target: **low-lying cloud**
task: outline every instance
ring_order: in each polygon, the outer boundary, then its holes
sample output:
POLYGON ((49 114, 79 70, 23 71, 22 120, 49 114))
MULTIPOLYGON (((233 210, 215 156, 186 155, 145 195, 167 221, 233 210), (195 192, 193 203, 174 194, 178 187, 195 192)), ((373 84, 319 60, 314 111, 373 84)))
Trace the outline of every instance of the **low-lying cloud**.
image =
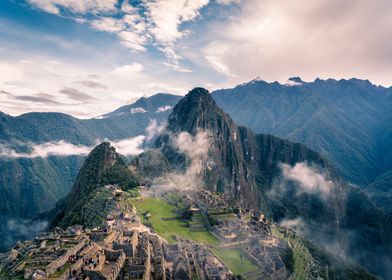
POLYGON ((5 158, 35 158, 39 157, 44 158, 51 156, 63 156, 82 155, 86 155, 90 152, 91 148, 86 146, 72 144, 63 140, 55 142, 50 142, 39 144, 28 143, 27 146, 31 152, 17 152, 14 148, 4 144, 0 144, 0 157, 5 158))
POLYGON ((137 107, 135 108, 131 108, 131 114, 145 113, 148 112, 147 110, 141 107, 137 107))
POLYGON ((168 111, 172 109, 173 107, 174 106, 166 105, 164 106, 158 107, 156 111, 156 113, 160 113, 168 111))
MULTIPOLYGON (((30 143, 25 143, 23 147, 29 151, 23 152, 17 151, 13 146, 5 144, 0 144, 0 158, 10 159, 11 158, 46 158, 52 156, 60 157, 75 156, 85 156, 96 146, 77 145, 61 140, 59 141, 53 141, 40 144, 30 143)), ((134 156, 143 152, 143 144, 146 137, 143 134, 135 137, 131 138, 114 141, 107 140, 116 148, 116 151, 125 156, 134 156)), ((102 141, 98 140, 96 144, 102 141)))
POLYGON ((293 166, 286 164, 280 164, 283 178, 283 187, 286 181, 292 181, 296 182, 298 186, 297 193, 299 194, 303 193, 314 194, 319 194, 325 197, 329 196, 334 187, 332 180, 328 179, 326 174, 319 172, 319 171, 303 162, 299 162, 301 163, 297 163, 293 166))
POLYGON ((8 248, 14 245, 18 240, 22 240, 31 239, 35 237, 39 233, 45 230, 48 225, 48 221, 34 221, 26 219, 15 219, 13 218, 9 219, 1 219, 5 226, 4 227, 2 233, 5 233, 5 237, 4 237, 2 246, 4 246, 3 249, 8 248))
POLYGON ((165 122, 160 123, 155 119, 153 119, 149 121, 149 124, 146 129, 146 133, 147 135, 146 140, 149 141, 153 140, 154 139, 165 131, 167 123, 165 122))
POLYGON ((204 185, 202 178, 203 165, 208 161, 208 152, 211 144, 209 131, 199 130, 195 136, 192 135, 187 132, 182 132, 177 135, 170 135, 170 139, 171 145, 186 156, 186 170, 183 172, 177 171, 168 173, 154 180, 153 185, 151 189, 155 195, 171 190, 176 190, 187 191, 202 188, 204 185))
POLYGON ((298 233, 302 235, 306 234, 308 230, 307 231, 307 227, 303 219, 299 217, 298 218, 292 219, 284 219, 281 221, 279 223, 280 226, 290 228, 294 230, 298 233))
POLYGON ((142 147, 145 139, 146 138, 144 135, 140 135, 135 137, 118 141, 112 141, 111 144, 115 147, 117 152, 125 156, 132 156, 137 155, 143 152, 144 151, 142 147))
POLYGON ((12 235, 15 236, 33 236, 39 232, 45 229, 48 225, 49 224, 45 221, 35 221, 20 219, 11 219, 7 221, 7 229, 14 234, 12 235))

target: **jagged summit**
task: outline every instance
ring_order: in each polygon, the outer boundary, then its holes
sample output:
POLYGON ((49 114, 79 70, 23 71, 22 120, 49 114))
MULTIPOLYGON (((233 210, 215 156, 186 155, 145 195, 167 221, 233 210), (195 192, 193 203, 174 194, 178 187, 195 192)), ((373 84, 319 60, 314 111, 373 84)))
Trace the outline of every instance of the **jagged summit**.
POLYGON ((206 89, 202 87, 195 87, 186 94, 176 105, 176 107, 183 103, 191 102, 196 104, 197 103, 209 102, 210 103, 214 102, 214 101, 209 91, 206 89))
POLYGON ((216 122, 223 118, 227 119, 230 122, 232 122, 228 115, 223 112, 223 110, 218 107, 208 90, 198 87, 192 90, 182 99, 178 103, 174 108, 168 120, 168 129, 174 132, 186 131, 192 134, 196 133, 198 129, 212 129, 216 127, 216 122))
POLYGON ((298 83, 304 83, 304 81, 298 76, 294 77, 291 77, 287 80, 290 81, 298 83))
MULTIPOLYGON (((263 208, 268 213, 270 207, 258 189, 265 188, 266 192, 271 186, 273 179, 280 174, 279 166, 280 162, 287 162, 291 164, 305 160, 327 167, 326 160, 306 147, 267 135, 256 135, 249 129, 236 125, 229 115, 220 108, 206 89, 202 88, 195 88, 188 93, 174 108, 169 118, 168 128, 172 133, 188 132, 195 136, 199 130, 205 130, 209 132, 211 139, 209 151, 214 165, 204 171, 204 184, 215 191, 228 192, 242 202, 245 207, 263 208), (266 157, 271 160, 265 161, 266 157)), ((176 166, 182 166, 177 160, 182 158, 178 156, 173 157, 174 150, 167 147, 171 144, 166 137, 157 138, 156 147, 165 147, 161 150, 168 159, 174 159, 172 164, 176 166)))

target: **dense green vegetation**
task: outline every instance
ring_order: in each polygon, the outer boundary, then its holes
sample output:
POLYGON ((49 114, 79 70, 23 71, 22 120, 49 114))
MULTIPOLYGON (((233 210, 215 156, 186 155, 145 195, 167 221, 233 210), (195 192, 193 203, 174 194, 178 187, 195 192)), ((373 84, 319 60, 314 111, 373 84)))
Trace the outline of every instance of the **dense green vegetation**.
POLYGON ((286 249, 281 255, 282 260, 286 267, 288 271, 292 274, 294 273, 295 267, 295 261, 294 254, 292 248, 288 247, 286 249))
POLYGON ((206 244, 216 244, 220 242, 208 231, 198 232, 192 232, 185 222, 181 220, 176 212, 176 208, 160 198, 140 198, 131 199, 131 203, 136 207, 137 211, 142 217, 142 222, 150 226, 161 236, 169 242, 175 242, 174 236, 178 236, 206 244), (150 213, 152 217, 146 219, 143 214, 146 213, 150 213), (162 218, 175 218, 170 220, 162 220, 162 218))
POLYGON ((376 205, 385 212, 392 222, 392 169, 376 178, 374 182, 366 188, 376 205))
POLYGON ((12 278, 7 271, 6 271, 2 268, 0 268, 0 280, 11 280, 12 278))
POLYGON ((133 188, 138 185, 137 178, 135 178, 130 172, 124 160, 125 159, 119 158, 113 166, 104 173, 102 181, 102 184, 106 184, 104 185, 110 184, 114 185, 114 184, 119 186, 125 191, 129 189, 133 188))
POLYGON ((285 234, 284 228, 273 228, 273 234, 279 238, 286 240, 290 246, 290 250, 285 251, 281 256, 286 266, 293 274, 293 278, 298 280, 305 279, 314 272, 315 267, 314 264, 318 267, 318 271, 324 279, 341 279, 354 280, 358 279, 362 280, 374 280, 377 278, 370 274, 367 270, 360 266, 347 260, 343 260, 333 256, 322 249, 317 247, 311 242, 295 234, 285 234))
MULTIPOLYGON (((137 179, 132 175, 123 159, 108 142, 103 142, 91 151, 79 173, 70 194, 64 199, 64 203, 57 206, 57 214, 52 226, 60 225, 64 227, 74 224, 79 224, 90 227, 100 226, 105 222, 107 214, 115 208, 115 204, 120 202, 112 200, 112 192, 103 187, 109 184, 116 184, 124 190, 128 190, 137 186, 137 179)), ((122 207, 126 207, 128 203, 123 203, 122 207)))
MULTIPOLYGON (((133 104, 125 106, 103 118, 97 119, 78 119, 68 115, 59 113, 29 113, 14 117, 0 112, 0 145, 15 149, 20 152, 26 152, 31 151, 31 144, 40 144, 53 141, 65 141, 77 145, 87 145, 92 146, 96 144, 97 140, 109 139, 113 140, 122 139, 144 134, 150 120, 156 118, 160 120, 165 120, 171 111, 157 112, 158 108, 165 105, 172 106, 182 97, 166 94, 159 94, 149 98, 142 98, 133 104), (138 107, 144 108, 147 112, 142 114, 132 114, 131 110, 138 107)), ((0 221, 12 218, 17 218, 29 219, 54 207, 59 200, 68 194, 85 158, 81 156, 52 156, 45 158, 13 158, 1 156, 0 161, 0 221)), ((0 252, 10 247, 15 241, 5 222, 0 222, 0 235, 8 237, 0 240, 0 252)), ((133 184, 127 178, 123 178, 125 187, 133 184)), ((33 237, 29 235, 18 237, 23 239, 33 237)), ((115 171, 113 175, 121 175, 115 171)))
POLYGON ((213 93, 214 99, 233 119, 237 123, 250 128, 257 133, 264 133, 286 138, 293 141, 302 143, 326 156, 339 170, 346 179, 359 185, 365 186, 370 183, 378 176, 387 170, 392 168, 392 146, 391 137, 392 127, 390 123, 392 116, 392 89, 380 87, 372 84, 368 81, 355 79, 337 81, 332 79, 324 80, 317 79, 313 82, 304 82, 299 79, 295 78, 302 86, 290 86, 282 85, 276 82, 255 81, 237 86, 231 89, 219 90, 213 93))
POLYGON ((301 238, 295 235, 287 235, 281 232, 277 229, 273 227, 272 233, 277 237, 286 240, 290 246, 288 250, 283 253, 281 257, 289 271, 292 272, 293 279, 298 280, 304 279, 308 277, 310 272, 311 264, 312 257, 308 249, 301 238))
POLYGON ((369 273, 366 269, 359 265, 348 260, 343 261, 343 260, 332 255, 314 245, 313 243, 306 240, 303 240, 307 247, 313 258, 322 265, 321 276, 325 279, 336 279, 359 280, 375 280, 379 278, 369 273))

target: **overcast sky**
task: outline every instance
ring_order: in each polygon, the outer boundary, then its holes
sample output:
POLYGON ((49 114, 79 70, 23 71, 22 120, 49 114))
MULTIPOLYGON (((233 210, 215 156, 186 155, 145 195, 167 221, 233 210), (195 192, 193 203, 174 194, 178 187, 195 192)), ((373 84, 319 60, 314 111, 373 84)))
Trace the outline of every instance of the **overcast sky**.
POLYGON ((300 76, 306 81, 312 81, 317 77, 335 79, 357 77, 386 86, 392 85, 392 1, 385 0, 200 0, 0 0, 0 111, 13 115, 34 111, 60 111, 84 118, 99 115, 131 102, 142 96, 148 96, 162 91, 182 95, 195 86, 203 86, 211 90, 233 86, 250 80, 258 76, 267 81, 277 81, 284 83, 289 77, 300 76))

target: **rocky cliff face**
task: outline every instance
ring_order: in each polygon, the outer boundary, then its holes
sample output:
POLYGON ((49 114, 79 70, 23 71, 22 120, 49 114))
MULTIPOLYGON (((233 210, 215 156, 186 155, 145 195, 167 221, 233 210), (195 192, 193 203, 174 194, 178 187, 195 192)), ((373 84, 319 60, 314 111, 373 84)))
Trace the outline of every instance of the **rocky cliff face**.
POLYGON ((367 196, 356 188, 345 183, 330 164, 322 156, 303 145, 263 134, 254 134, 250 129, 236 125, 229 116, 218 107, 206 89, 196 88, 188 93, 174 108, 168 120, 167 132, 156 139, 155 148, 162 153, 173 168, 186 169, 187 158, 173 145, 170 139, 183 132, 196 136, 201 131, 208 131, 210 143, 207 162, 204 163, 201 175, 206 188, 216 191, 229 193, 245 207, 261 209, 276 221, 294 223, 312 239, 324 245, 333 242, 337 245, 338 253, 353 256, 363 264, 375 271, 385 270, 385 265, 374 262, 369 266, 369 257, 375 258, 381 255, 390 257, 385 250, 391 246, 390 234, 392 231, 384 216, 372 205, 367 196), (356 208, 367 209, 356 212, 356 208), (369 219, 369 215, 375 218, 369 219))
POLYGON ((128 167, 108 143, 101 144, 91 152, 81 170, 70 194, 58 208, 57 223, 61 225, 68 225, 73 223, 88 224, 90 217, 87 213, 90 205, 95 205, 98 189, 108 183, 116 183, 126 188, 136 185, 133 171, 150 180, 174 171, 179 180, 174 182, 181 187, 182 180, 181 175, 187 176, 193 160, 201 161, 197 176, 204 187, 215 191, 228 193, 245 207, 262 209, 268 217, 291 226, 300 225, 299 230, 322 246, 333 242, 339 253, 344 253, 354 258, 374 272, 387 275, 388 262, 391 258, 391 228, 384 216, 370 202, 364 193, 342 181, 336 172, 322 156, 301 144, 294 143, 269 135, 255 134, 249 129, 236 125, 226 113, 216 105, 206 89, 196 88, 188 93, 174 108, 168 120, 167 130, 155 140, 153 149, 139 156, 128 167), (202 132, 208 136, 208 142, 183 141, 180 149, 178 142, 184 133, 196 139, 202 132), (199 149, 208 151, 207 157, 189 158, 189 154, 199 149), (376 260, 381 257, 386 261, 382 263, 376 260))
MULTIPOLYGON (((338 181, 339 179, 332 167, 328 165, 327 161, 317 153, 300 144, 293 143, 268 135, 256 135, 250 129, 236 125, 229 116, 221 109, 217 105, 207 90, 200 88, 196 88, 188 93, 174 108, 168 120, 168 132, 175 135, 185 131, 195 136, 200 130, 208 131, 210 140, 209 159, 212 164, 205 168, 202 175, 207 188, 217 191, 228 192, 241 202, 244 207, 253 208, 261 208, 267 212, 273 213, 270 202, 265 195, 274 187, 274 180, 281 175, 281 164, 285 163, 291 165, 300 162, 316 165, 331 177, 338 181)), ((173 149, 168 146, 168 137, 164 135, 157 139, 155 147, 160 147, 167 158, 177 165, 181 158, 173 156, 173 149)), ((342 208, 342 197, 332 203, 334 208, 342 208)), ((342 190, 338 187, 337 192, 342 190)))

